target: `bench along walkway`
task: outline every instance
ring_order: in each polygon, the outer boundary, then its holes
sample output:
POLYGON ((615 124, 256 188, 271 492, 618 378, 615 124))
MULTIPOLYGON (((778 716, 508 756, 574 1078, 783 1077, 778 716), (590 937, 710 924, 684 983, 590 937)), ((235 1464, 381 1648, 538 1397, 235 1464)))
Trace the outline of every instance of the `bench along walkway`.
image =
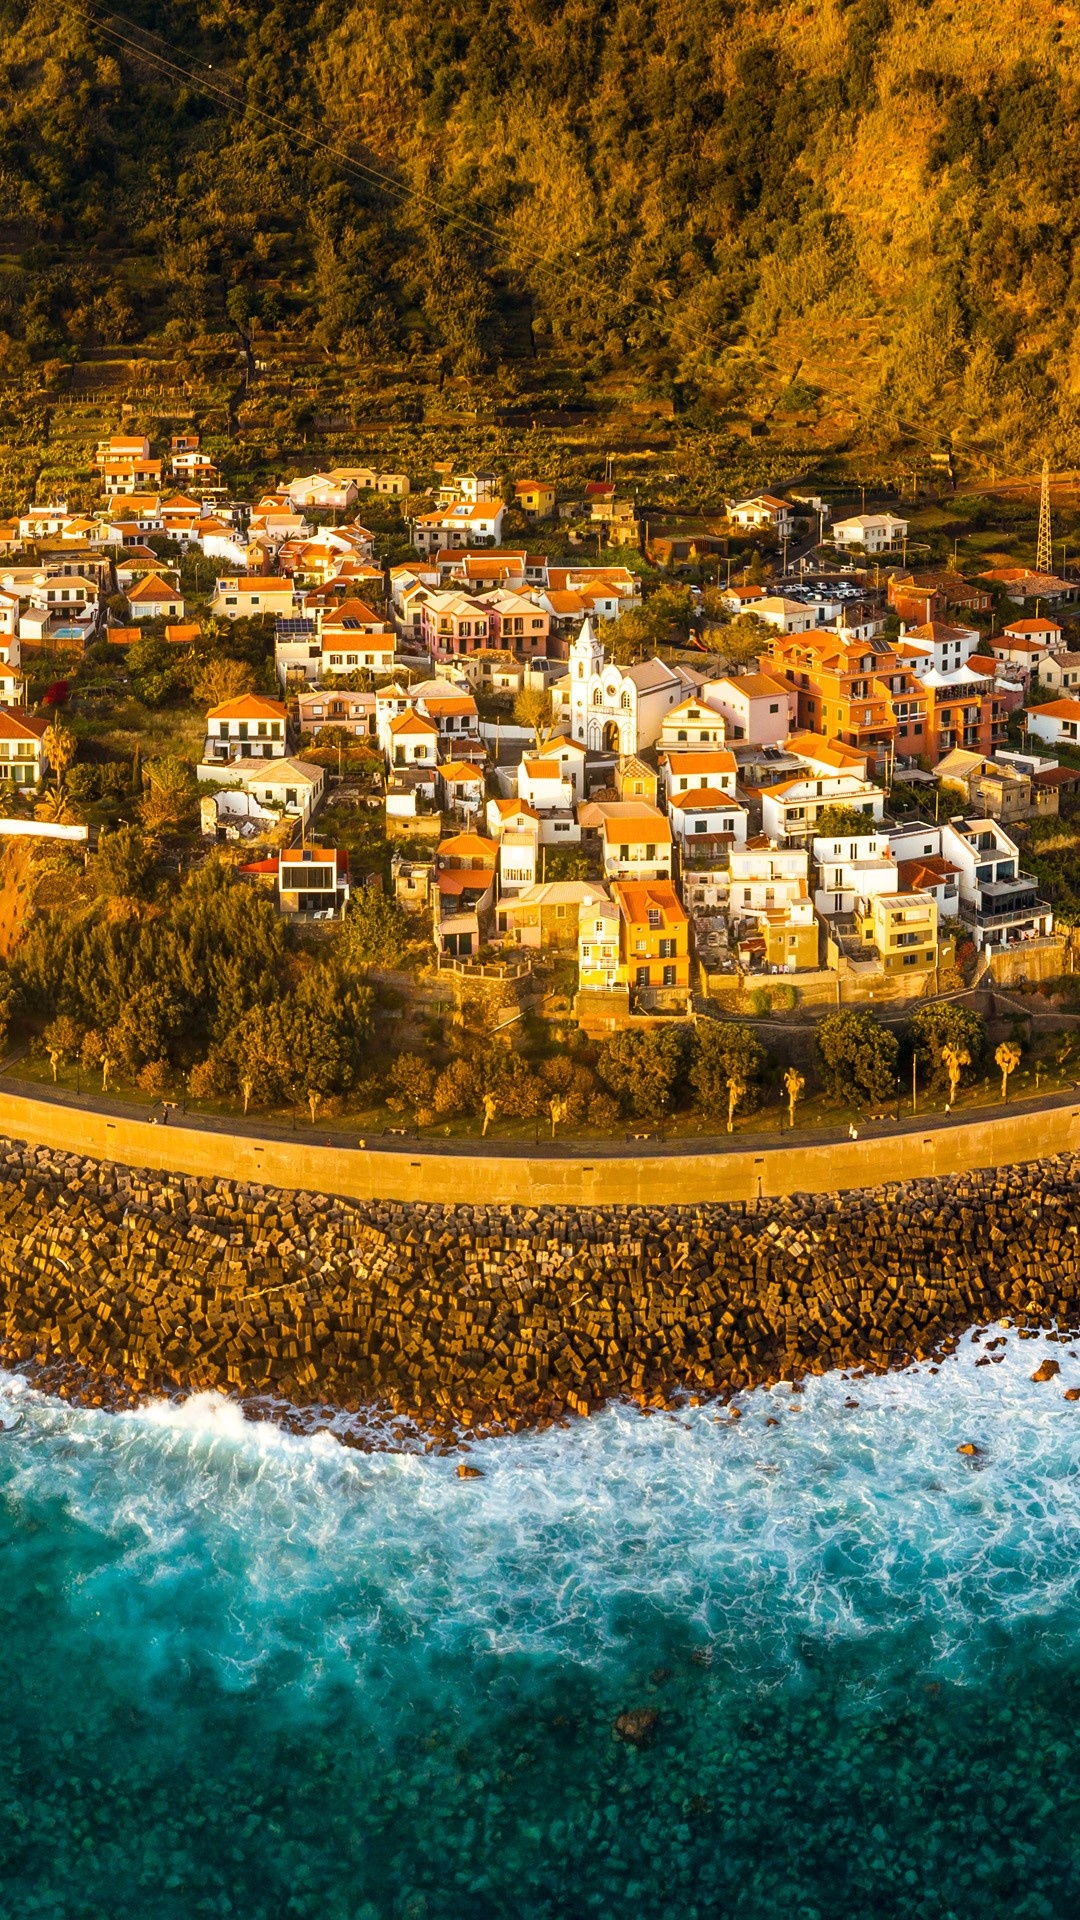
POLYGON ((1080 1088, 1034 1100, 918 1119, 866 1122, 855 1141, 841 1128, 693 1140, 531 1143, 382 1136, 360 1145, 355 1133, 172 1111, 165 1125, 110 1097, 32 1086, 7 1075, 0 1081, 0 1136, 150 1169, 260 1183, 360 1199, 503 1205, 691 1204, 708 1200, 739 1201, 811 1191, 836 1191, 1034 1160, 1080 1149, 1080 1088))

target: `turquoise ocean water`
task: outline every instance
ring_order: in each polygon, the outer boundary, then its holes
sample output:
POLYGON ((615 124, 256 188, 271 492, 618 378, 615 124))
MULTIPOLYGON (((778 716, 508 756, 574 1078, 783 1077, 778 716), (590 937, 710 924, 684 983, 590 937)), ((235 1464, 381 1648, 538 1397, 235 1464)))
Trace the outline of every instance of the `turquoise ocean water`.
POLYGON ((1062 1400, 1080 1360, 1010 1335, 1002 1363, 976 1367, 976 1345, 941 1370, 853 1383, 837 1377, 747 1397, 737 1424, 706 1408, 646 1419, 619 1408, 563 1431, 484 1444, 473 1452, 484 1478, 460 1481, 452 1458, 359 1453, 245 1423, 236 1410, 209 1398, 117 1417, 70 1409, 1 1378, 0 1506, 0 1920, 241 1915, 260 1920, 503 1920, 507 1916, 861 1920, 864 1915, 1029 1920, 1080 1912, 1080 1406, 1062 1400), (612 1737, 617 1713, 656 1710, 654 1743, 641 1751, 612 1737), (1062 1361, 1061 1379, 1039 1386, 1028 1379, 1044 1350, 1062 1361))

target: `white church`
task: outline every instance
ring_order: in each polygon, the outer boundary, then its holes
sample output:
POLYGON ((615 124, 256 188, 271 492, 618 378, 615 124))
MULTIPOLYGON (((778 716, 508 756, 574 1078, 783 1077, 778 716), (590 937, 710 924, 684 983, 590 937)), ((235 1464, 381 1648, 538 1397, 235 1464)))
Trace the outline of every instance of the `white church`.
POLYGON ((569 675, 559 688, 563 711, 568 703, 571 737, 591 751, 631 755, 655 744, 668 711, 699 692, 707 675, 685 667, 668 664, 655 658, 630 667, 605 662, 605 652, 587 618, 569 653, 569 675))

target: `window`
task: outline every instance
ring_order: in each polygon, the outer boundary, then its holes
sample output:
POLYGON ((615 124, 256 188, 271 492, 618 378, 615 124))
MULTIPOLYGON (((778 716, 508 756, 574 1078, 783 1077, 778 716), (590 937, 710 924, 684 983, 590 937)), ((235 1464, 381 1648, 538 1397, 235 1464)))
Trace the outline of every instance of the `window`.
POLYGON ((627 845, 621 845, 618 850, 618 859, 622 862, 628 862, 630 858, 630 847, 627 845))
POLYGON ((692 832, 695 834, 705 834, 708 830, 708 822, 704 819, 698 819, 693 823, 692 832))
POLYGON ((674 987, 677 983, 677 968, 672 965, 668 965, 663 968, 663 985, 666 987, 674 987))
POLYGON ((647 843, 645 847, 644 856, 647 861, 653 861, 656 857, 656 847, 655 843, 647 843))
POLYGON ((650 983, 650 969, 648 965, 636 967, 635 982, 638 987, 648 987, 650 983))
POLYGON ((676 953, 676 942, 674 938, 662 938, 659 943, 659 955, 661 959, 670 959, 675 957, 676 953))

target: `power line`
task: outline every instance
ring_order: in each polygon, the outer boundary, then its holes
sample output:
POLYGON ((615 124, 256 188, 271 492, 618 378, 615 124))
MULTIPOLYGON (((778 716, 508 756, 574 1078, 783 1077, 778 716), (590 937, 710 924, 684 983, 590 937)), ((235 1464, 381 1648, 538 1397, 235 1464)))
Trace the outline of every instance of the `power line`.
POLYGON ((112 22, 119 21, 133 32, 167 43, 161 36, 114 12, 98 14, 77 4, 77 0, 62 0, 62 4, 119 46, 124 47, 158 70, 178 77, 193 88, 245 115, 252 116, 333 158, 366 181, 439 214, 444 219, 520 252, 536 265, 548 265, 550 261, 496 227, 459 212, 436 198, 401 182, 393 176, 293 124, 282 117, 252 103, 138 41, 129 38, 112 22))

